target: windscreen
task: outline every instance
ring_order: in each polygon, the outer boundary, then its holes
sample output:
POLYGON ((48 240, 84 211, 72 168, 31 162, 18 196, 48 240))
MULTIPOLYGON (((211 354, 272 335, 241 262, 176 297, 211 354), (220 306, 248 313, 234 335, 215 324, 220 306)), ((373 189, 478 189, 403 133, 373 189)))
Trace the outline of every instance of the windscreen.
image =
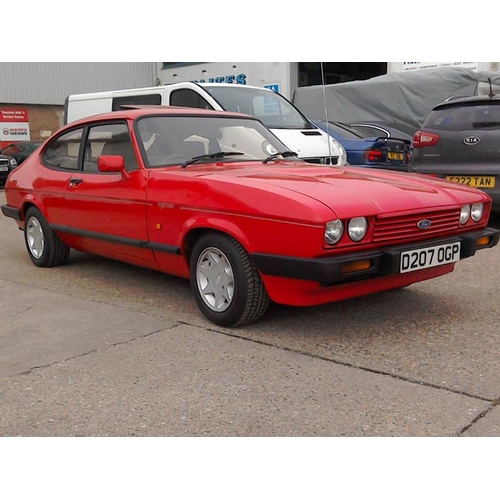
POLYGON ((216 85, 203 87, 221 106, 224 110, 238 112, 257 117, 270 129, 309 129, 314 128, 310 122, 290 103, 278 93, 264 89, 251 88, 236 84, 232 86, 216 85))
POLYGON ((287 147, 273 134, 257 120, 241 118, 185 115, 181 116, 167 115, 157 115, 139 118, 135 126, 136 132, 140 140, 145 157, 145 164, 149 167, 176 165, 204 155, 211 155, 222 152, 229 153, 227 158, 221 156, 221 161, 237 161, 262 160, 275 153, 288 151, 287 147))

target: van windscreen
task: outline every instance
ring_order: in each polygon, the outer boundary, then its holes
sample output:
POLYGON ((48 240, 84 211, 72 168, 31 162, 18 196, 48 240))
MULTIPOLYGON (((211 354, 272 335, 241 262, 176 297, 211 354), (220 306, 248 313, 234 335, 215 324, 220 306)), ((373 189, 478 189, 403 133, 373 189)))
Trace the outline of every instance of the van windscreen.
POLYGON ((265 89, 261 89, 251 88, 236 84, 232 86, 220 85, 215 84, 210 86, 202 86, 221 106, 224 110, 238 112, 257 117, 270 129, 309 129, 314 127, 295 107, 279 94, 265 89))

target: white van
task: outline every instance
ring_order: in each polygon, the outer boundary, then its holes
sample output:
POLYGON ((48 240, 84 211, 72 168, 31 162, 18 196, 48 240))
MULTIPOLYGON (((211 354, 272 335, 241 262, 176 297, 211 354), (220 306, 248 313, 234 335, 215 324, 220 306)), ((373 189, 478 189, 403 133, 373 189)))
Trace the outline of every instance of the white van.
POLYGON ((71 95, 65 101, 65 124, 89 116, 118 110, 125 105, 166 105, 241 112, 258 118, 291 150, 297 153, 300 158, 310 163, 346 165, 346 152, 341 144, 314 125, 283 96, 269 89, 245 85, 217 83, 204 83, 185 82, 162 86, 146 88, 71 95))

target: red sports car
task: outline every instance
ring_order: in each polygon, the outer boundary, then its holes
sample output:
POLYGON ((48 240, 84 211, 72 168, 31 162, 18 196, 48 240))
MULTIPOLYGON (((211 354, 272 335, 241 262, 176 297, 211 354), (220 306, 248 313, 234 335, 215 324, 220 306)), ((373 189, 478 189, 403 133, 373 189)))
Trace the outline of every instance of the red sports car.
POLYGON ((310 306, 401 287, 452 272, 457 261, 498 243, 499 231, 487 226, 491 200, 486 193, 454 183, 408 173, 312 165, 299 160, 258 120, 242 114, 179 108, 140 108, 114 112, 71 123, 52 136, 44 145, 9 175, 5 189, 7 205, 2 206, 3 214, 14 219, 24 232, 28 254, 35 266, 50 267, 67 263, 71 248, 112 258, 190 279, 198 307, 209 320, 221 326, 238 326, 258 320, 265 312, 270 300, 294 306, 310 306))

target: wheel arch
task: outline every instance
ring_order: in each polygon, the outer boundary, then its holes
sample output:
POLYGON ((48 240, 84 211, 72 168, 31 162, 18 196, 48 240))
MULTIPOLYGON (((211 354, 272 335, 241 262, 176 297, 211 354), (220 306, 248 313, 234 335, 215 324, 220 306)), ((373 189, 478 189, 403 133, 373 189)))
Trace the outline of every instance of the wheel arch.
POLYGON ((28 210, 32 207, 33 207, 39 210, 46 219, 46 214, 42 207, 37 203, 35 199, 31 198, 27 198, 22 202, 21 206, 20 213, 23 223, 25 220, 26 214, 28 210))
POLYGON ((248 253, 250 245, 248 240, 239 227, 233 224, 221 223, 223 224, 215 224, 212 220, 210 226, 206 224, 194 226, 188 229, 184 236, 182 244, 182 251, 189 269, 189 265, 193 248, 197 240, 202 236, 208 233, 217 233, 231 237, 241 244, 248 253))

